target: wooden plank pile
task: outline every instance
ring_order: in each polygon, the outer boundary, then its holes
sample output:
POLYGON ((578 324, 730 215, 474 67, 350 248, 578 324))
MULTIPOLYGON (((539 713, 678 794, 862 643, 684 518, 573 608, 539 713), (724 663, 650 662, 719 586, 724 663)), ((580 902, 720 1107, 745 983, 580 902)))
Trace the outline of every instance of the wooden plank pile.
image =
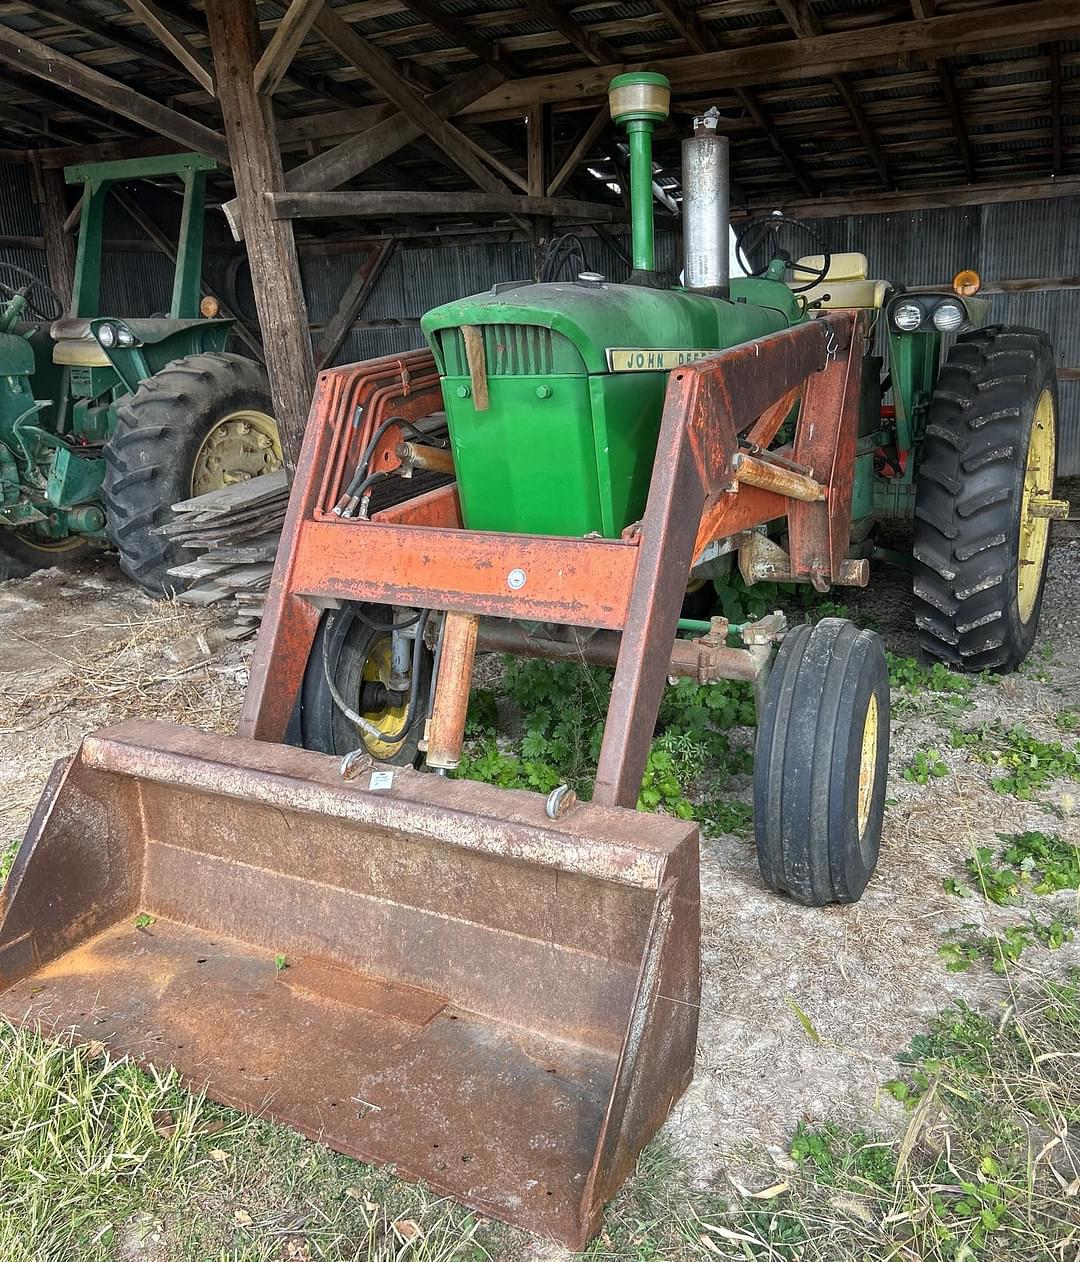
POLYGON ((234 623, 225 634, 230 639, 243 639, 258 631, 287 505, 289 488, 284 469, 218 490, 173 505, 174 519, 154 532, 199 554, 191 561, 171 568, 168 573, 180 581, 177 599, 186 603, 204 606, 231 599, 235 606, 234 623))

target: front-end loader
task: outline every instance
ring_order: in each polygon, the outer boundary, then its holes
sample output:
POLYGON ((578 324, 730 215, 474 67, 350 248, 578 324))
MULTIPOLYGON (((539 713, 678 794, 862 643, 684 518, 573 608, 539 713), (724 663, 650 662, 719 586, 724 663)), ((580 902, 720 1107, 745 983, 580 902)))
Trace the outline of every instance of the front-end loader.
MULTIPOLYGON (((669 86, 660 74, 628 73, 611 82, 611 112, 629 136, 634 272, 624 284, 596 275, 506 287, 436 309, 423 320, 431 348, 320 373, 237 737, 139 721, 96 733, 55 769, 10 873, 0 919, 0 1013, 95 1040, 141 1061, 168 1062, 219 1100, 271 1115, 350 1154, 381 1162, 497 1216, 579 1249, 596 1229, 604 1206, 692 1078, 699 1002, 698 839, 694 824, 634 809, 667 678, 750 682, 759 712, 754 781, 755 832, 763 882, 806 905, 857 901, 873 874, 881 838, 889 742, 889 678, 879 636, 838 618, 789 629, 778 613, 741 625, 681 618, 688 583, 735 563, 747 574, 829 586, 867 582, 872 534, 859 523, 896 454, 869 339, 880 287, 854 285, 844 306, 817 295, 778 257, 759 278, 728 278, 726 143, 706 118, 684 144, 685 279, 678 287, 655 270, 651 208, 651 129, 668 114, 669 86), (560 785, 547 796, 457 780, 475 654, 482 649, 609 666, 615 674, 591 802, 560 785)), ((831 283, 829 260, 803 261, 812 283, 831 283)))
POLYGON ((206 177, 216 163, 196 153, 67 167, 66 180, 82 187, 79 239, 70 312, 44 282, 19 267, 0 263, 0 579, 20 577, 45 566, 74 563, 97 547, 113 545, 125 573, 155 596, 173 591, 181 584, 167 571, 184 559, 177 545, 157 532, 174 503, 279 469, 283 459, 265 372, 254 360, 225 350, 235 321, 216 317, 217 301, 201 299, 206 177), (184 189, 169 312, 155 317, 122 319, 108 314, 102 303, 103 242, 109 195, 124 182, 177 176, 184 189))

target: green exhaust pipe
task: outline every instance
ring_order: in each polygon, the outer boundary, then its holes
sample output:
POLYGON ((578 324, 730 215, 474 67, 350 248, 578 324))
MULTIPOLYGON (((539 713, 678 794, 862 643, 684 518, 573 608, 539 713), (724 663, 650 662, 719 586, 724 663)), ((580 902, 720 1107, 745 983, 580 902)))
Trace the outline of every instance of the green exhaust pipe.
POLYGON ((611 115, 615 123, 625 127, 628 138, 630 158, 630 190, 632 229, 632 258, 634 272, 654 272, 655 264, 653 207, 652 137, 655 125, 667 120, 670 104, 670 83, 663 74, 652 72, 630 72, 613 77, 609 86, 609 102, 611 115))

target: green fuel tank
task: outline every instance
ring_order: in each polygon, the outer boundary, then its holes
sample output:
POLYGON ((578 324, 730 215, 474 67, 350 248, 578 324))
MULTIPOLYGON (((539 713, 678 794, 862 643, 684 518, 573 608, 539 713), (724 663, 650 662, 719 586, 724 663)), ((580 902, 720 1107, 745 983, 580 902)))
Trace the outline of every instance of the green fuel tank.
MULTIPOLYGON (((439 367, 465 525, 470 529, 566 536, 593 534, 615 538, 644 511, 670 370, 714 352, 764 336, 807 318, 804 309, 778 279, 746 279, 704 292, 665 286, 655 270, 652 200, 652 130, 669 112, 670 86, 662 74, 633 71, 613 78, 608 92, 613 120, 626 129, 629 147, 633 269, 627 283, 611 283, 591 272, 567 282, 508 285, 431 310, 421 322, 439 367)), ((727 275, 726 183, 722 189, 715 161, 711 188, 699 178, 706 165, 688 162, 690 139, 684 145, 684 211, 708 228, 715 261, 727 275)))

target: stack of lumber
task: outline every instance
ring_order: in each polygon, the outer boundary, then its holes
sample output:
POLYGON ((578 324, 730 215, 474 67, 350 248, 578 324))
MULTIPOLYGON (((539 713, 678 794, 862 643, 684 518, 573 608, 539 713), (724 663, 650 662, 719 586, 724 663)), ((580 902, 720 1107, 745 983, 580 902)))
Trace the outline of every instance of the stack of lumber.
POLYGON ((167 571, 178 580, 178 600, 203 606, 231 600, 235 607, 234 625, 225 634, 231 639, 242 639, 255 633, 260 621, 288 501, 288 484, 284 469, 173 505, 174 519, 155 531, 196 554, 192 560, 167 571))

